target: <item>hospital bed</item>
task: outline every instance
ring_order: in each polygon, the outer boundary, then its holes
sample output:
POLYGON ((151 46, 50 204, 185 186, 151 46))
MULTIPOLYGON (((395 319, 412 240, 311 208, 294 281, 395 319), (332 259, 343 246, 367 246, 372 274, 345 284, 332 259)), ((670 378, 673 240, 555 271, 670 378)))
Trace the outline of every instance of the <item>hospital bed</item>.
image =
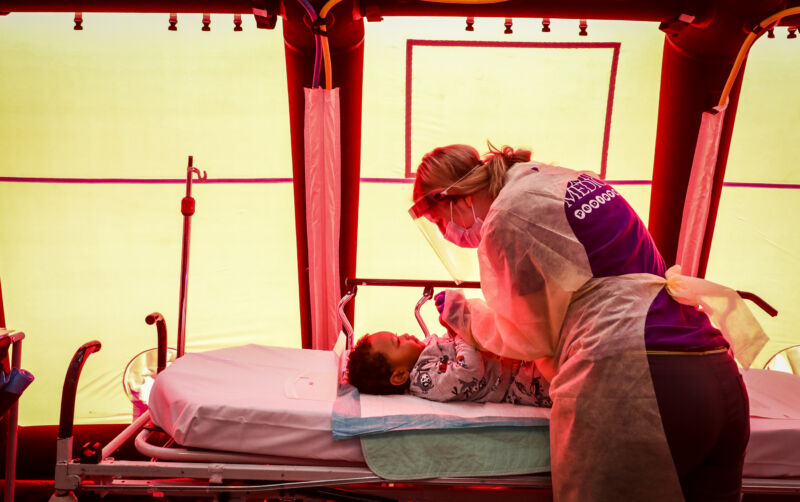
MULTIPOLYGON (((424 434, 423 444, 451 445, 469 437, 483 437, 493 431, 508 431, 517 442, 521 431, 542 431, 541 422, 493 423, 458 432, 468 435, 454 439, 445 436, 454 431, 396 430, 334 441, 337 401, 342 399, 342 359, 338 352, 250 345, 181 356, 166 371, 166 326, 160 314, 151 314, 146 321, 157 326, 159 353, 156 383, 150 396, 150 408, 108 444, 76 453, 72 440, 72 425, 78 377, 89 355, 101 348, 99 342, 89 342, 80 348, 72 359, 64 384, 58 440, 54 500, 72 500, 70 492, 119 493, 171 498, 184 497, 220 500, 255 500, 292 498, 304 500, 485 500, 489 497, 507 500, 551 500, 547 444, 540 441, 540 458, 508 466, 508 474, 471 473, 462 465, 456 475, 431 475, 429 471, 414 472, 415 465, 388 474, 386 458, 372 458, 384 442, 393 448, 420 440, 406 438, 424 434), (121 445, 131 440, 150 461, 117 459, 113 457, 121 445), (234 390, 248 381, 246 393, 234 390)), ((746 372, 753 412, 743 488, 745 493, 800 495, 800 404, 794 396, 800 395, 800 377, 764 370, 746 372)), ((419 309, 432 295, 435 288, 456 286, 448 281, 405 281, 352 279, 339 307, 347 337, 346 348, 353 346, 353 331, 342 311, 360 286, 410 286, 424 288, 414 313, 426 333, 419 309)), ((410 463, 421 462, 429 452, 417 449, 409 453, 410 463)), ((469 446, 454 456, 469 455, 469 446)), ((476 287, 475 282, 457 286, 476 287)))

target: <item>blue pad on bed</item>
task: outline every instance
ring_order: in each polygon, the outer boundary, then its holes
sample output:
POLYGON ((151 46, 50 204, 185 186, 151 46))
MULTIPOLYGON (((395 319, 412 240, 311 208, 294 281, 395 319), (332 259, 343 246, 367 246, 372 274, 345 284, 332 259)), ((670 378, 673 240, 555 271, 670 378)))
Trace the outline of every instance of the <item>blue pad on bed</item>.
POLYGON ((352 385, 342 383, 333 408, 332 422, 333 438, 337 440, 366 435, 378 434, 392 431, 500 427, 526 427, 545 426, 549 424, 550 409, 501 403, 452 402, 443 403, 432 401, 409 395, 398 395, 382 396, 361 394, 352 385))

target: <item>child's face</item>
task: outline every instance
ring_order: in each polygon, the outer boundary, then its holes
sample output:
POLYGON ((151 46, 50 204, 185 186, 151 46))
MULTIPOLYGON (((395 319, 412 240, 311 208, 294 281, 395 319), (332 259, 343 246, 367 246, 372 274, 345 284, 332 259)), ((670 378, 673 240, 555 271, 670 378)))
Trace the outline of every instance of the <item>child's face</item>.
POLYGON ((410 335, 406 334, 399 336, 389 332, 377 332, 368 336, 373 350, 383 354, 393 369, 402 369, 410 371, 418 359, 425 344, 414 337, 410 335))

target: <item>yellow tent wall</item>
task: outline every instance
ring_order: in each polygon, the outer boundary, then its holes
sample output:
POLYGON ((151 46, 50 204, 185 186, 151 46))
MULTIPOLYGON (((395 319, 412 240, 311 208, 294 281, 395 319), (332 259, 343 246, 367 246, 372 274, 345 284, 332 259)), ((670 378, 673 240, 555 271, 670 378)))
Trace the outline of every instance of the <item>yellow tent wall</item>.
MULTIPOLYGON (((132 356, 156 343, 154 330, 144 324, 144 315, 157 310, 165 314, 173 343, 177 321, 182 183, 188 154, 213 182, 193 186, 198 210, 193 220, 186 350, 194 351, 246 343, 300 346, 286 79, 282 40, 278 31, 260 31, 246 16, 243 32, 233 32, 232 16, 212 16, 212 32, 201 32, 201 16, 180 15, 177 32, 168 32, 166 15, 84 15, 84 31, 72 31, 72 15, 14 14, 0 19, 0 96, 0 268, 8 325, 26 332, 22 364, 38 378, 21 400, 22 425, 55 424, 63 376, 72 351, 92 338, 104 344, 84 368, 77 403, 77 423, 122 422, 130 419, 131 406, 122 392, 121 373, 132 356)), ((606 139, 605 172, 644 219, 648 213, 663 35, 653 23, 589 21, 589 37, 578 37, 577 21, 554 21, 546 34, 537 20, 515 20, 513 35, 503 34, 503 19, 476 19, 475 32, 465 32, 463 19, 394 18, 366 25, 358 266, 359 277, 446 278, 446 273, 406 215, 411 195, 406 176, 406 112, 410 110, 410 160, 412 171, 422 153, 440 144, 466 142, 482 149, 487 141, 532 147, 535 159, 600 172, 606 139), (511 47, 509 43, 620 44, 613 90, 610 86, 613 48, 511 47), (487 42, 493 47, 434 47, 433 41, 487 42), (408 39, 419 41, 408 66, 408 39), (413 90, 406 102, 409 70, 413 90)), ((761 295, 782 312, 776 320, 757 313, 772 339, 764 355, 797 342, 797 236, 791 216, 800 208, 799 176, 790 163, 800 153, 792 135, 799 115, 797 45, 779 29, 777 39, 759 41, 750 55, 725 179, 744 185, 724 189, 707 277, 761 295)), ((356 307, 356 334, 383 329, 420 333, 411 311, 421 291, 361 288, 356 307)), ((429 327, 437 328, 433 306, 424 308, 429 327)))

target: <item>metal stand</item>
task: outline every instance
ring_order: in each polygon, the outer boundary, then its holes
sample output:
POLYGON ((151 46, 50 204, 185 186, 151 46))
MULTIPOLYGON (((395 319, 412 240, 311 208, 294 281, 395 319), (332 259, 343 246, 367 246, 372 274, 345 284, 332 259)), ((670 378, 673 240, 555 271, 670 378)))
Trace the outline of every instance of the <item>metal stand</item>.
POLYGON ((205 171, 201 174, 199 169, 193 167, 193 156, 189 156, 186 178, 186 196, 182 199, 181 206, 181 212, 184 216, 182 249, 181 272, 177 347, 177 357, 181 357, 185 351, 185 331, 188 285, 188 271, 190 242, 191 218, 195 211, 195 200, 191 195, 191 191, 193 175, 197 174, 197 181, 200 182, 207 180, 207 175, 205 171))

